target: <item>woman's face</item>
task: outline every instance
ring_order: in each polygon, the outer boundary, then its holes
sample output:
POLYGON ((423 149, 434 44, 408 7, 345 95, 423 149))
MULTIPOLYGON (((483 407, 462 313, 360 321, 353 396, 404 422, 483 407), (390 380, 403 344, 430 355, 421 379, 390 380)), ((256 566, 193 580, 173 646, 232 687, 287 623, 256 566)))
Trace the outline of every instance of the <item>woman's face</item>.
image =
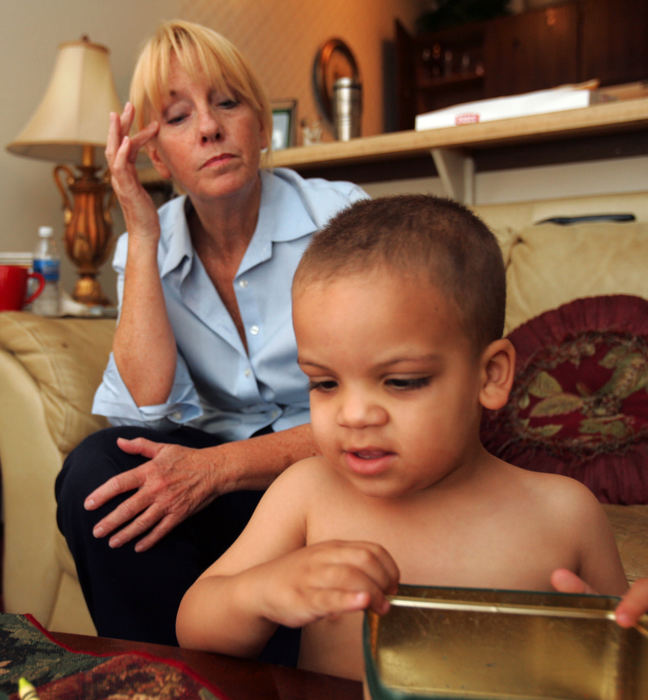
POLYGON ((156 117, 160 123, 159 133, 149 146, 149 154, 157 171, 165 178, 172 177, 194 201, 209 201, 223 197, 244 196, 257 185, 261 150, 268 144, 259 115, 247 104, 237 101, 232 92, 216 89, 206 80, 193 80, 175 61, 171 67, 167 92, 160 113, 156 117))

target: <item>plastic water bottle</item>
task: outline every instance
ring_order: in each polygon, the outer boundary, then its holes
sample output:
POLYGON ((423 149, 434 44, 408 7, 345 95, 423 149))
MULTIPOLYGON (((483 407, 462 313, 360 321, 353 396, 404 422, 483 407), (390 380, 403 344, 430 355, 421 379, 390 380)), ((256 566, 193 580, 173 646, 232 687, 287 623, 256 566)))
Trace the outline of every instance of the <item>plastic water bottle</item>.
POLYGON ((60 259, 53 233, 53 228, 49 226, 40 226, 38 230, 38 242, 34 252, 33 265, 34 272, 39 272, 45 277, 45 285, 43 291, 32 303, 32 312, 44 316, 59 316, 61 307, 59 286, 60 264, 60 259))

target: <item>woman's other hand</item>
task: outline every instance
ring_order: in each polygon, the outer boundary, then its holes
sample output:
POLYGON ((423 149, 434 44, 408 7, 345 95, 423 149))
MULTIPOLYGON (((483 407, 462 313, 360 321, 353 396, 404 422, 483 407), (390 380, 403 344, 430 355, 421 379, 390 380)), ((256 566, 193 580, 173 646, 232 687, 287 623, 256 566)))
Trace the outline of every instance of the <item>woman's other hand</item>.
POLYGON ((174 444, 160 443, 141 438, 130 440, 118 437, 118 445, 124 452, 143 456, 148 460, 139 466, 111 478, 87 496, 83 506, 88 510, 96 510, 118 495, 135 491, 94 526, 95 537, 112 535, 109 541, 110 547, 119 547, 144 534, 135 546, 135 550, 141 552, 149 549, 186 518, 203 508, 219 496, 237 490, 264 490, 282 470, 294 462, 314 454, 312 434, 309 423, 290 429, 201 449, 190 448, 174 444))
POLYGON ((94 526, 93 533, 97 538, 112 535, 109 540, 109 547, 117 548, 142 535, 135 545, 135 550, 140 553, 149 549, 185 519, 205 506, 225 490, 216 488, 208 477, 212 473, 210 451, 190 448, 174 444, 158 443, 142 438, 131 440, 118 438, 118 446, 128 454, 139 454, 149 459, 141 465, 113 477, 89 494, 84 503, 86 510, 95 510, 116 496, 131 491, 135 491, 94 526))

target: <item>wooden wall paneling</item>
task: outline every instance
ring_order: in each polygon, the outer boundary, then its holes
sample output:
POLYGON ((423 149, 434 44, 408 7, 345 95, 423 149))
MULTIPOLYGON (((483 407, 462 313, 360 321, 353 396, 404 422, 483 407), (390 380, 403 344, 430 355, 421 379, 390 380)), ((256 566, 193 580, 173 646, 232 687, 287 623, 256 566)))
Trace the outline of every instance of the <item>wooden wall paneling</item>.
POLYGON ((571 3, 495 19, 487 24, 484 50, 486 71, 484 92, 486 97, 515 94, 552 87, 566 83, 579 82, 581 78, 579 63, 579 13, 577 4, 571 3))
POLYGON ((598 78, 603 86, 631 82, 648 79, 648 2, 644 0, 582 0, 583 23, 582 28, 582 52, 581 56, 583 79, 598 78))

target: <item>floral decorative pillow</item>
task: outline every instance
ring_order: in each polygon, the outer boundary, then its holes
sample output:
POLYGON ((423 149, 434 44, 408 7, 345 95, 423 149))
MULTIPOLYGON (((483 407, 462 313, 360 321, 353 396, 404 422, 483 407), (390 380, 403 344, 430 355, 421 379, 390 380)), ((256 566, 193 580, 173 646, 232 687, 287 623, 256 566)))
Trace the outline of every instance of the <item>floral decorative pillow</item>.
POLYGON ((584 482, 602 502, 622 504, 648 503, 648 300, 631 295, 612 295, 578 299, 539 315, 514 330, 509 336, 517 351, 515 382, 507 406, 497 412, 485 411, 482 422, 482 440, 489 451, 507 461, 534 470, 565 474, 584 482))

